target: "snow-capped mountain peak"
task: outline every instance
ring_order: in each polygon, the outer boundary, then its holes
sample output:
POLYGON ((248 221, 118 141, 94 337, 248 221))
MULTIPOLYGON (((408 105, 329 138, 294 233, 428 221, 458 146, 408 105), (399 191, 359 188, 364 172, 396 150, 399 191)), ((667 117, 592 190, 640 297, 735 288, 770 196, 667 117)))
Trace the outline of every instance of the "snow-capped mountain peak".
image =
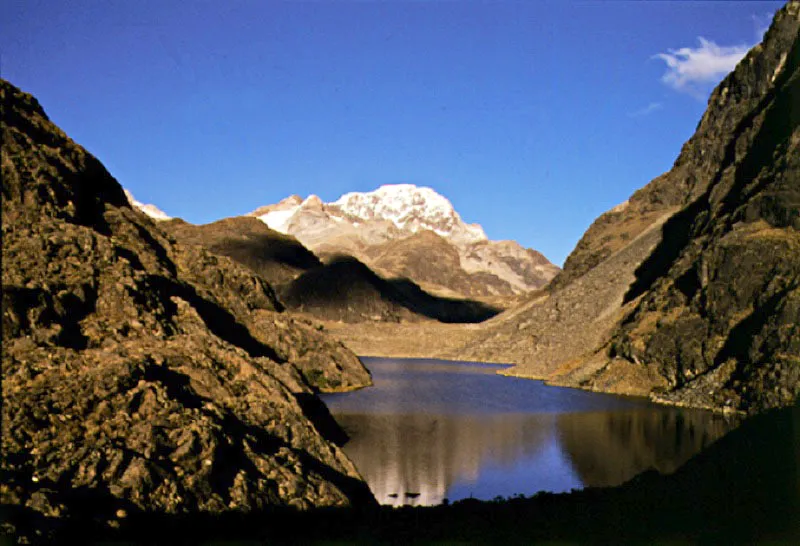
POLYGON ((456 213, 450 201, 428 187, 419 187, 409 184, 398 184, 394 185, 384 185, 371 192, 351 192, 343 195, 331 204, 349 214, 366 220, 375 217, 393 221, 397 225, 402 223, 402 218, 412 211, 419 211, 430 217, 446 217, 456 213))
POLYGON ((539 287, 559 270, 540 255, 515 243, 490 241, 479 224, 465 224, 450 201, 431 188, 405 184, 383 185, 374 191, 346 193, 331 203, 324 203, 315 194, 304 199, 295 195, 274 204, 258 208, 250 214, 264 222, 269 228, 296 237, 304 246, 321 255, 348 254, 355 256, 368 265, 372 264, 390 274, 436 284, 441 281, 436 275, 437 268, 424 267, 411 272, 412 264, 442 259, 446 263, 455 254, 457 262, 454 276, 445 282, 455 283, 446 290, 467 290, 466 295, 500 294, 522 293, 539 287))
POLYGON ((323 221, 321 215, 331 221, 356 227, 371 223, 386 222, 393 224, 399 237, 406 236, 422 230, 431 230, 457 244, 464 244, 488 240, 480 224, 464 224, 448 199, 428 187, 420 187, 410 184, 382 185, 372 192, 351 192, 330 203, 323 203, 315 194, 303 200, 297 196, 287 198, 277 204, 259 208, 250 214, 259 218, 274 230, 295 235, 302 240, 303 232, 308 232, 308 216, 312 215, 323 221))
POLYGON ((431 230, 444 237, 467 241, 486 240, 486 235, 478 224, 465 225, 449 200, 429 187, 420 187, 410 184, 397 184, 395 185, 384 185, 372 192, 352 192, 344 195, 329 205, 350 216, 365 221, 376 219, 388 220, 401 230, 415 233, 423 229, 431 230))

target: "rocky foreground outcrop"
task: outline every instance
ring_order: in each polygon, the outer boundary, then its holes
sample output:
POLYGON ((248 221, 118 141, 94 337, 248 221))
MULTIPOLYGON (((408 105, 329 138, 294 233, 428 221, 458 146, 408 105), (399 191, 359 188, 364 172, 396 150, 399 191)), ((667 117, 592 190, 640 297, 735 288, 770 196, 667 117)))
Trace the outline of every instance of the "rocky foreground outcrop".
POLYGON ((721 409, 755 410, 791 404, 800 393, 800 124, 800 40, 800 3, 792 1, 779 11, 764 38, 716 88, 693 137, 684 146, 672 169, 634 194, 627 202, 602 215, 587 231, 544 296, 539 296, 489 322, 486 327, 454 356, 518 363, 515 374, 548 378, 557 383, 600 390, 652 395, 671 403, 721 409))
MULTIPOLYGON (((741 409, 789 406, 800 393, 800 31, 800 3, 793 2, 780 12, 762 44, 753 49, 732 74, 723 81, 711 97, 708 111, 701 124, 721 123, 721 112, 737 112, 730 138, 705 149, 716 154, 718 164, 707 183, 697 184, 689 191, 685 206, 664 225, 662 241, 636 272, 637 279, 624 298, 634 306, 613 333, 608 355, 636 366, 646 366, 665 380, 662 399, 680 404, 741 409)), ((602 371, 591 381, 606 382, 602 371)))
MULTIPOLYGON (((377 507, 371 510, 332 509, 301 512, 284 510, 263 514, 226 514, 221 517, 186 518, 160 514, 136 514, 126 519, 120 529, 93 534, 84 527, 62 535, 65 544, 87 543, 132 544, 333 544, 483 544, 524 545, 544 543, 612 544, 796 544, 800 543, 800 496, 796 433, 800 418, 800 407, 773 410, 751 417, 668 476, 650 470, 615 488, 588 488, 563 494, 541 493, 534 496, 484 502, 472 499, 430 507, 377 507)), ((589 471, 595 460, 590 456, 577 471, 589 471)), ((618 461, 603 459, 611 471, 618 461)), ((624 427, 618 438, 625 442, 624 427)))
POLYGON ((174 514, 248 511, 271 506, 338 506, 374 502, 353 465, 334 443, 323 437, 326 421, 313 392, 345 390, 369 385, 371 377, 354 354, 304 322, 284 314, 269 283, 233 261, 192 245, 179 245, 142 213, 131 208, 121 187, 96 159, 70 139, 49 120, 35 98, 0 80, 2 112, 2 300, 3 322, 2 385, 2 478, 0 484, 4 531, 19 535, 48 529, 76 515, 112 525, 140 511, 174 514))

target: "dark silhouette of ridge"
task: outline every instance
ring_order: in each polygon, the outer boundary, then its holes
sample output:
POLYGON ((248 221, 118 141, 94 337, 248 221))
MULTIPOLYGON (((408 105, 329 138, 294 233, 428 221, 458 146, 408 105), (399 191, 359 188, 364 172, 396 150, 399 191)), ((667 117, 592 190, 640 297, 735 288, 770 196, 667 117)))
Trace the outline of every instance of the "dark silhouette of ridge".
POLYGON ((328 257, 325 263, 293 237, 273 231, 258 219, 251 217, 235 217, 203 225, 193 225, 178 219, 159 224, 182 243, 198 244, 215 253, 227 256, 247 267, 275 286, 283 303, 289 308, 302 310, 322 318, 355 322, 366 320, 382 320, 395 321, 416 316, 451 323, 472 323, 484 321, 500 312, 497 308, 477 301, 436 296, 427 292, 411 280, 404 278, 384 279, 355 257, 339 254, 328 257))
POLYGON ((500 310, 482 302, 441 297, 430 294, 408 279, 383 279, 355 257, 344 255, 333 256, 324 266, 309 270, 279 290, 279 295, 287 308, 305 311, 321 317, 351 321, 369 320, 375 318, 400 320, 403 311, 443 322, 454 323, 467 323, 480 322, 496 315, 500 310))
POLYGON ((229 257, 247 267, 272 284, 279 284, 287 282, 302 272, 323 265, 318 257, 294 238, 269 229, 264 223, 253 217, 233 217, 202 225, 193 225, 178 218, 159 224, 180 242, 201 245, 215 253, 229 257))

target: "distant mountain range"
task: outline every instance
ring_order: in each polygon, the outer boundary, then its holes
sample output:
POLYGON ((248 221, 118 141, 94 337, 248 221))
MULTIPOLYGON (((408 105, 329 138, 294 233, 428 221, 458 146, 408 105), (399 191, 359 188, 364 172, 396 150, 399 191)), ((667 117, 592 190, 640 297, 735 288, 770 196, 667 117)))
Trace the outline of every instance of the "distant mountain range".
POLYGON ((177 219, 158 224, 182 243, 202 246, 217 254, 227 256, 244 265, 268 281, 274 287, 281 302, 289 309, 310 314, 317 318, 350 322, 377 321, 386 322, 415 321, 431 319, 446 322, 478 322, 495 315, 501 310, 485 303, 462 298, 450 298, 429 293, 408 279, 383 277, 355 258, 348 255, 328 256, 324 262, 293 237, 272 230, 267 225, 253 217, 234 217, 203 225, 194 225, 177 219))
MULTIPOLYGON (((324 203, 315 194, 305 198, 293 195, 276 204, 259 207, 247 215, 259 219, 274 232, 290 236, 322 259, 343 255, 352 256, 386 279, 407 279, 433 295, 456 298, 473 298, 500 297, 526 294, 547 284, 561 270, 537 251, 523 247, 514 241, 490 241, 479 224, 465 224, 448 199, 429 188, 407 184, 383 185, 375 191, 347 193, 334 202, 324 203)), ((157 221, 164 222, 173 219, 156 206, 139 202, 129 191, 124 190, 129 203, 157 221)), ((215 241, 223 224, 216 222, 206 231, 215 241)), ((250 240, 251 263, 259 251, 250 240)), ((233 224, 227 223, 226 236, 236 236, 231 231, 233 224)), ((252 230, 251 224, 238 223, 246 232, 252 230)), ((177 231, 186 234, 193 230, 186 225, 177 231)), ((194 242, 199 243, 200 231, 194 230, 194 242)), ((265 246, 260 250, 268 254, 272 252, 265 246)), ((241 249, 234 254, 242 257, 241 249)))
POLYGON ((463 297, 504 296, 526 293, 543 286, 560 271, 537 251, 525 248, 513 241, 490 241, 479 224, 465 224, 447 199, 430 188, 404 184, 382 186, 375 191, 363 193, 347 193, 332 203, 324 203, 315 195, 304 198, 294 195, 276 204, 260 207, 249 214, 258 218, 275 231, 294 236, 304 245, 322 257, 338 254, 347 254, 355 257, 384 276, 406 278, 435 293, 463 297))
POLYGON ((511 241, 490 241, 479 224, 465 224, 450 202, 430 188, 401 184, 383 186, 370 193, 349 193, 332 203, 325 204, 316 196, 291 196, 277 204, 260 207, 245 217, 229 218, 203 225, 195 225, 168 216, 156 206, 137 201, 129 191, 124 192, 130 204, 148 215, 183 243, 198 244, 240 262, 272 283, 286 307, 326 319, 353 322, 433 319, 444 322, 478 322, 495 315, 512 298, 542 287, 561 270, 539 253, 511 241))

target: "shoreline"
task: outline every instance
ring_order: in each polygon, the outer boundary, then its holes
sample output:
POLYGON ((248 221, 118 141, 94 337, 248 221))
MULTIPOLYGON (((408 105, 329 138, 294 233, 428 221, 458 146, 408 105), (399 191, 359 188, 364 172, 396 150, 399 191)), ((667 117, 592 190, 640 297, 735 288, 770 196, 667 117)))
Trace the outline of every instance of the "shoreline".
MULTIPOLYGON (((660 406, 707 411, 726 416, 748 416, 748 412, 727 407, 718 407, 706 405, 694 405, 680 401, 675 401, 662 397, 655 393, 639 394, 615 390, 606 390, 588 386, 563 383, 549 379, 547 375, 535 374, 519 370, 519 366, 515 363, 468 359, 459 359, 448 356, 421 356, 417 353, 367 354, 357 354, 357 358, 373 358, 419 360, 437 360, 447 362, 455 362, 471 364, 480 364, 504 367, 494 372, 498 375, 542 382, 548 386, 574 389, 601 394, 605 394, 645 400, 660 406), (413 356, 400 356, 403 354, 413 354, 413 356)), ((373 386, 368 385, 342 392, 350 392, 373 386)))

